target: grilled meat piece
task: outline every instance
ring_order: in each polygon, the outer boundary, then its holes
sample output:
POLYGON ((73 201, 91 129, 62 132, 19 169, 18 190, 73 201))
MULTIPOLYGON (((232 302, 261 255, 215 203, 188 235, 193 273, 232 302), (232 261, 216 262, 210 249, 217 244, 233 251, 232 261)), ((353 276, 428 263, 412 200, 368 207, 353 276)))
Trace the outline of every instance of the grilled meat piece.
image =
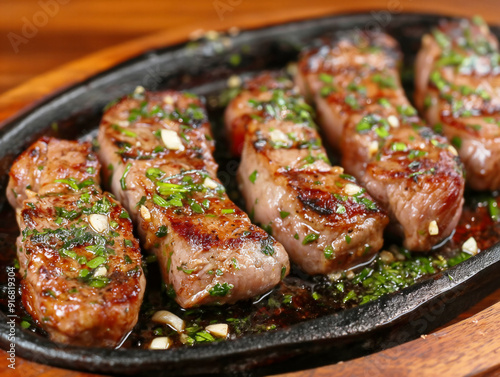
POLYGON ((401 55, 394 39, 382 33, 366 33, 358 32, 338 33, 332 41, 326 41, 321 47, 305 52, 299 63, 297 82, 302 92, 309 96, 316 104, 321 123, 330 143, 341 149, 342 163, 347 172, 358 178, 372 196, 388 210, 393 228, 404 237, 404 246, 415 251, 427 251, 450 235, 458 222, 462 210, 464 183, 462 168, 455 149, 442 137, 436 134, 419 120, 415 110, 408 101, 401 86, 398 70, 401 55))
POLYGON ((146 281, 141 267, 141 256, 138 242, 132 235, 132 224, 126 211, 111 195, 102 193, 98 185, 100 166, 88 143, 43 138, 35 143, 16 160, 11 169, 8 191, 8 199, 16 211, 21 233, 17 240, 18 256, 22 281, 22 298, 24 306, 39 326, 46 330, 53 341, 85 346, 115 347, 131 331, 137 321, 146 281))
POLYGON ((165 282, 179 304, 185 308, 201 305, 219 303, 232 303, 264 293, 277 284, 289 271, 288 257, 282 246, 260 228, 251 224, 247 216, 228 198, 222 185, 216 177, 217 165, 212 156, 213 146, 210 127, 201 100, 189 94, 170 91, 155 93, 137 91, 132 95, 123 99, 106 111, 99 130, 100 158, 109 167, 108 172, 113 191, 124 204, 136 221, 139 234, 146 248, 157 256, 165 282))
POLYGON ((429 123, 433 125, 445 135, 457 149, 466 169, 467 184, 472 188, 478 190, 500 190, 500 111, 500 74, 498 41, 481 18, 480 19, 443 22, 430 34, 424 36, 421 49, 417 56, 415 82, 416 86, 415 99, 417 106, 429 123))
POLYGON ((292 260, 309 274, 326 274, 350 268, 370 260, 383 244, 383 230, 389 219, 368 194, 355 181, 353 177, 344 174, 341 167, 332 167, 328 160, 319 135, 311 118, 310 108, 298 94, 290 80, 275 78, 268 74, 263 74, 248 82, 245 88, 227 107, 225 117, 227 130, 235 146, 239 142, 241 133, 245 133, 244 143, 238 175, 241 190, 246 201, 248 211, 254 214, 255 220, 264 225, 284 245, 292 260))

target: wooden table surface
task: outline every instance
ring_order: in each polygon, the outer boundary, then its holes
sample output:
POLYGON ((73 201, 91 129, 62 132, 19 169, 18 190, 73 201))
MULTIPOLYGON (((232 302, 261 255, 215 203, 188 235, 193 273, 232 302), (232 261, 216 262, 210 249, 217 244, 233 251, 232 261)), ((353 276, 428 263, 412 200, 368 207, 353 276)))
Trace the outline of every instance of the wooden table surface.
MULTIPOLYGON (((161 43, 184 40, 194 29, 223 30, 231 27, 246 28, 337 13, 373 11, 374 20, 384 21, 393 14, 401 12, 428 12, 463 16, 482 15, 488 22, 500 24, 500 3, 496 0, 367 0, 351 1, 329 0, 277 0, 273 1, 253 0, 199 0, 179 1, 157 0, 145 1, 119 0, 0 0, 0 121, 8 117, 54 90, 87 77, 94 72, 112 65, 148 47, 154 47, 161 43), (90 55, 88 59, 58 68, 69 62, 90 55), (56 69, 65 75, 44 74, 56 69), (127 42, 127 48, 109 48, 127 42), (96 66, 88 69, 93 61, 96 66)), ((312 370, 293 373, 286 376, 302 377, 366 375, 375 376, 431 376, 500 375, 500 337, 496 336, 500 328, 500 288, 446 326, 428 336, 367 357, 312 370)), ((17 358, 15 370, 8 368, 7 354, 0 350, 0 376, 84 377, 92 375, 49 367, 17 358)))

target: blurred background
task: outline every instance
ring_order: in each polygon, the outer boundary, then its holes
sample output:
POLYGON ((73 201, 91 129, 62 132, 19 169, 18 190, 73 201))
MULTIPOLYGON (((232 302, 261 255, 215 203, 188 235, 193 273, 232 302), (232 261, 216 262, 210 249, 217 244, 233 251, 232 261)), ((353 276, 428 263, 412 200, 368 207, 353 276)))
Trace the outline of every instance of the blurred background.
POLYGON ((253 27, 287 20, 300 19, 342 12, 379 11, 375 15, 383 21, 384 12, 416 12, 420 11, 467 16, 480 13, 488 22, 500 23, 500 5, 498 0, 344 0, 289 0, 285 1, 245 0, 44 0, 0 0, 0 94, 44 72, 55 69, 63 64, 105 48, 163 30, 191 27, 193 31, 197 29, 226 29, 232 27, 253 27))

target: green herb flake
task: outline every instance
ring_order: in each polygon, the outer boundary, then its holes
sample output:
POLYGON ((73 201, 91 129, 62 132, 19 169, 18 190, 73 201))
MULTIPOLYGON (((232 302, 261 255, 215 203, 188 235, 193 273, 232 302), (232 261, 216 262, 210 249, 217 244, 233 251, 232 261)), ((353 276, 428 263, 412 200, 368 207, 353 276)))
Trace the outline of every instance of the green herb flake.
POLYGON ((303 245, 306 245, 315 241, 318 240, 319 236, 319 234, 315 233, 311 233, 307 235, 306 236, 302 242, 303 245))
POLYGON ((255 183, 256 180, 258 175, 258 171, 256 170, 255 170, 249 175, 249 179, 251 183, 255 183))
POLYGON ((492 220, 496 222, 500 221, 500 210, 497 203, 496 199, 492 198, 489 198, 488 203, 488 207, 490 216, 492 220))
POLYGON ((280 211, 280 215, 281 219, 284 219, 290 215, 290 212, 282 211, 280 211))
POLYGON ((86 263, 86 264, 89 268, 94 269, 103 264, 106 260, 107 259, 101 256, 98 256, 91 260, 86 263))
POLYGON ((460 137, 456 136, 454 136, 451 140, 452 145, 459 149, 461 148, 462 144, 462 139, 460 137))
POLYGON ((124 172, 120 180, 120 183, 122 190, 126 190, 127 188, 126 181, 126 177, 128 174, 132 166, 132 164, 130 163, 128 163, 125 168, 124 172))
POLYGON ((334 255, 334 252, 333 247, 329 245, 324 250, 324 255, 327 260, 329 260, 333 259, 334 255))
POLYGON ((214 287, 213 287, 209 290, 209 294, 212 296, 216 296, 223 297, 229 294, 234 286, 232 284, 224 283, 221 285, 220 283, 216 283, 214 287))
POLYGON ((165 225, 161 225, 156 233, 155 232, 156 237, 160 238, 165 237, 168 233, 168 229, 165 225))

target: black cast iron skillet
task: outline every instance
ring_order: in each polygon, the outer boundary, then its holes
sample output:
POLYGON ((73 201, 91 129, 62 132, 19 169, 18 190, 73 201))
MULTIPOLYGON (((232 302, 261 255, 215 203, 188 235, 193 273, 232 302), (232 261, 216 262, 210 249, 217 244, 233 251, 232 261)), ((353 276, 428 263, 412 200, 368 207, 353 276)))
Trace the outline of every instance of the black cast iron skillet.
MULTIPOLYGON (((445 323, 498 287, 497 277, 500 272, 500 244, 493 247, 439 275, 365 305, 275 331, 220 343, 162 351, 127 349, 112 350, 69 346, 54 343, 45 338, 24 330, 19 326, 16 330, 16 355, 34 361, 71 369, 110 374, 138 374, 162 376, 204 374, 226 374, 261 375, 313 367, 350 359, 391 347, 413 339, 445 323)), ((229 50, 221 41, 181 44, 149 52, 117 66, 46 100, 35 108, 13 119, 0 130, 0 205, 7 205, 4 194, 7 180, 7 173, 14 158, 40 135, 49 133, 52 122, 59 122, 59 137, 78 138, 91 134, 97 126, 105 103, 132 91, 139 84, 151 90, 166 88, 189 90, 212 98, 223 90, 230 75, 280 68, 296 58, 301 47, 320 35, 341 29, 381 27, 370 14, 333 16, 243 32, 232 38, 229 50), (244 58, 236 68, 231 65, 231 56, 236 52, 244 58)), ((420 44, 420 37, 443 17, 432 15, 401 14, 391 15, 389 23, 381 26, 401 43, 407 63, 411 63, 420 44)), ((7 312, 0 314, 0 346, 5 349, 9 348, 7 312)), ((498 28, 492 28, 493 32, 500 34, 498 28)))

